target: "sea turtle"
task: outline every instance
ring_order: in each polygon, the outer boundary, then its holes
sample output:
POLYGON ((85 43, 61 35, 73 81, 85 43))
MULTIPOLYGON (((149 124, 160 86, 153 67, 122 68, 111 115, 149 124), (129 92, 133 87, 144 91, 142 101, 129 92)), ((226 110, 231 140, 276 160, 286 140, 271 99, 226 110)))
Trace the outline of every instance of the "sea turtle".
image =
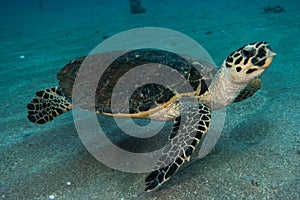
MULTIPOLYGON (((157 188, 171 177, 185 162, 189 160, 197 145, 203 136, 208 130, 211 119, 211 111, 223 108, 233 102, 238 102, 253 95, 260 87, 261 83, 259 77, 270 64, 276 54, 268 43, 261 41, 244 46, 230 54, 224 61, 219 70, 213 65, 201 60, 159 49, 153 49, 149 48, 125 51, 110 64, 99 79, 98 85, 95 94, 95 103, 91 108, 84 95, 80 107, 86 110, 109 116, 141 118, 149 118, 159 120, 175 120, 167 147, 163 151, 155 169, 145 178, 146 184, 145 191, 150 191, 157 188), (157 63, 157 69, 163 63, 182 75, 193 89, 189 91, 182 91, 181 84, 177 84, 166 86, 148 83, 137 88, 129 99, 129 111, 122 108, 112 111, 111 106, 111 98, 114 87, 120 78, 129 70, 147 63, 157 63), (188 97, 193 97, 196 101, 192 100, 188 97), (161 112, 164 108, 165 112, 161 112)), ((80 57, 66 64, 58 74, 59 86, 36 92, 35 96, 27 106, 28 110, 28 118, 32 123, 42 124, 50 121, 59 115, 69 111, 73 108, 72 93, 76 76, 79 69, 86 57, 80 57)), ((101 63, 101 60, 115 54, 111 52, 91 55, 93 63, 101 63)), ((102 66, 89 64, 95 69, 102 66)), ((140 72, 136 77, 144 77, 140 72)), ((84 87, 89 88, 88 83, 84 83, 84 87)), ((172 75, 168 75, 167 79, 172 79, 172 75)))

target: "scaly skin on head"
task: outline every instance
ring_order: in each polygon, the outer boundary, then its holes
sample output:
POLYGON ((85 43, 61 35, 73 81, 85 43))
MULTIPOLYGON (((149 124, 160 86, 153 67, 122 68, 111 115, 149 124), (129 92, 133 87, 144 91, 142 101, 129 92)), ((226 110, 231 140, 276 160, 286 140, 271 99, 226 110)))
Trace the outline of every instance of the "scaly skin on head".
POLYGON ((257 42, 247 45, 246 45, 229 55, 223 63, 221 68, 216 75, 213 80, 213 81, 208 90, 205 94, 199 97, 199 101, 207 103, 213 110, 220 109, 227 106, 235 99, 242 89, 243 89, 253 80, 258 77, 263 73, 265 69, 269 67, 272 62, 273 58, 276 54, 270 46, 265 42, 257 42))

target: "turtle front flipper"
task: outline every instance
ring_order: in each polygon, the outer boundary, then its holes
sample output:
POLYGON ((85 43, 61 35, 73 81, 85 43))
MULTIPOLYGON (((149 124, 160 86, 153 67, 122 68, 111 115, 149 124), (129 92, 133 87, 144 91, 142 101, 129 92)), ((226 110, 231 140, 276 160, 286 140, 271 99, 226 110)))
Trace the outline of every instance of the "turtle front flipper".
POLYGON ((72 105, 67 99, 65 96, 63 96, 59 89, 56 86, 55 88, 47 89, 40 91, 36 92, 35 96, 27 106, 28 110, 28 117, 29 121, 34 122, 32 123, 42 124, 46 123, 52 120, 59 115, 69 111, 72 109, 72 105))
POLYGON ((150 191, 155 189, 168 180, 185 162, 185 161, 189 161, 191 155, 194 151, 204 134, 208 131, 211 118, 211 113, 210 108, 203 104, 197 102, 185 101, 180 101, 180 116, 175 119, 175 121, 169 143, 164 147, 162 155, 156 165, 156 170, 149 174, 145 179, 146 183, 145 191, 150 191))
POLYGON ((258 91, 261 87, 261 80, 258 78, 255 79, 248 84, 239 94, 235 99, 234 102, 235 103, 239 102, 245 99, 254 95, 256 91, 258 91))

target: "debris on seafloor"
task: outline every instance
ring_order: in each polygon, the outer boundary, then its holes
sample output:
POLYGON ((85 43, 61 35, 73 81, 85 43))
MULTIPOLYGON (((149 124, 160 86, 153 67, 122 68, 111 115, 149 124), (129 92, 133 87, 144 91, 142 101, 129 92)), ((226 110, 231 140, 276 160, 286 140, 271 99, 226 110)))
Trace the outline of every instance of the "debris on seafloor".
POLYGON ((129 0, 130 2, 130 12, 133 14, 145 13, 146 11, 146 9, 142 6, 141 5, 141 1, 139 0, 129 0))
POLYGON ((279 13, 284 11, 284 8, 282 6, 278 5, 274 6, 270 6, 264 7, 264 12, 267 13, 279 13))
POLYGON ((103 35, 102 38, 104 40, 110 37, 107 35, 103 35))
POLYGON ((212 31, 208 31, 204 33, 207 35, 211 35, 212 33, 212 31))

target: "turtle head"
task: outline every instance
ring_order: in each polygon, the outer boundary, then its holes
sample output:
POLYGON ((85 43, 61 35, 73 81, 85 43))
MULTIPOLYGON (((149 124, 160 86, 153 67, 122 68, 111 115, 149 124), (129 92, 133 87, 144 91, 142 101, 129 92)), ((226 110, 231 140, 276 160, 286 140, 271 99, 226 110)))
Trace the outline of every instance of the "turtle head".
POLYGON ((265 69, 269 67, 273 59, 276 54, 272 48, 265 42, 262 41, 246 45, 234 52, 229 55, 224 62, 223 65, 226 71, 235 83, 246 83, 256 78, 262 74, 265 69))

